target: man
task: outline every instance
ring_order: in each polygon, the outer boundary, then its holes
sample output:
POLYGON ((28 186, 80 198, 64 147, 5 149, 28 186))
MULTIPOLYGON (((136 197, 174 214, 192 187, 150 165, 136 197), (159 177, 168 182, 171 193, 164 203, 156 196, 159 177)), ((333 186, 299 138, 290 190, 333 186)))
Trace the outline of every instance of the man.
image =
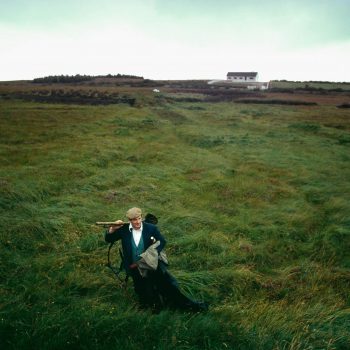
POLYGON ((166 243, 166 241, 156 226, 148 222, 142 221, 142 212, 140 208, 135 207, 128 210, 126 215, 130 223, 125 223, 121 220, 117 220, 113 226, 110 226, 105 235, 106 242, 122 241, 122 249, 124 257, 124 267, 128 275, 132 277, 135 291, 139 298, 142 307, 148 307, 159 308, 163 302, 169 306, 196 311, 208 310, 207 304, 191 300, 181 293, 175 278, 171 276, 163 264, 159 262, 157 270, 148 272, 146 276, 142 276, 138 268, 137 262, 141 259, 140 255, 146 251, 154 242, 159 242, 157 248, 158 254, 162 251, 166 243))

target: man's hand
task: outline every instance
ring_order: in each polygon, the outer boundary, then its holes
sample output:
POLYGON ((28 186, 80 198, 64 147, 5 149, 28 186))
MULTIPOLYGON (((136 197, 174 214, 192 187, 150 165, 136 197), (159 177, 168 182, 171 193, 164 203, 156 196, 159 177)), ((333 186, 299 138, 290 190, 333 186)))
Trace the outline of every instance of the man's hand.
POLYGON ((109 226, 108 233, 112 233, 114 232, 121 227, 124 223, 122 220, 117 220, 114 225, 109 226))

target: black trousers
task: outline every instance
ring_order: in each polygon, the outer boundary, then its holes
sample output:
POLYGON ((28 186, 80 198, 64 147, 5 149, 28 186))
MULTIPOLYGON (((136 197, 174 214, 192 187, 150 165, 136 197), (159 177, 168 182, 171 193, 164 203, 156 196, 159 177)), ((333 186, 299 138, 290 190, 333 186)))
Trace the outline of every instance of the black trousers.
POLYGON ((134 284, 134 289, 139 298, 141 306, 160 308, 165 306, 182 309, 189 309, 195 311, 199 311, 205 309, 205 303, 198 302, 191 299, 186 296, 181 292, 177 281, 167 270, 164 266, 159 266, 156 271, 150 271, 146 277, 142 277, 139 272, 138 269, 132 270, 131 274, 134 284))

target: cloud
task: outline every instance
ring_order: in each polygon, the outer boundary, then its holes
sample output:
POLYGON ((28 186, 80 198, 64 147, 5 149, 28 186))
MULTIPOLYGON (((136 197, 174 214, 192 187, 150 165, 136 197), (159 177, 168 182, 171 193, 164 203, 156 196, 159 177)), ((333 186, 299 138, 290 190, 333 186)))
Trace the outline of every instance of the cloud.
POLYGON ((187 1, 183 0, 173 1, 157 0, 155 4, 156 11, 164 24, 170 26, 178 24, 177 30, 185 37, 182 33, 187 32, 190 40, 193 33, 198 36, 202 32, 203 37, 210 39, 215 37, 219 40, 231 38, 233 42, 252 44, 253 43, 268 42, 272 38, 274 44, 282 48, 293 46, 298 47, 319 46, 325 43, 345 41, 350 38, 350 28, 348 21, 349 0, 335 0, 331 2, 326 0, 310 0, 306 1, 296 0, 287 0, 283 1, 277 0, 264 1, 256 0, 245 1, 241 0, 218 0, 214 2, 207 0, 197 0, 187 1))
POLYGON ((324 0, 314 1, 239 1, 229 0, 206 1, 132 0, 128 2, 103 0, 98 2, 90 0, 83 2, 75 0, 58 2, 14 0, 0 5, 0 44, 4 49, 0 58, 0 79, 30 78, 52 74, 94 74, 117 73, 133 74, 160 79, 223 78, 228 70, 259 70, 261 77, 297 79, 311 79, 320 80, 327 76, 327 80, 350 80, 344 62, 349 59, 349 27, 346 20, 346 0, 334 0, 331 4, 324 0))

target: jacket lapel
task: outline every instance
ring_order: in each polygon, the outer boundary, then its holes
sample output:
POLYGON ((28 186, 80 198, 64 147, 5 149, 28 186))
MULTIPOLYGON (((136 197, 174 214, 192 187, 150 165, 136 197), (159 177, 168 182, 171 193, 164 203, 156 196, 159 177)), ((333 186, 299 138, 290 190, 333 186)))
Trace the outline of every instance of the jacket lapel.
POLYGON ((147 227, 144 222, 143 226, 142 235, 144 243, 144 246, 145 250, 150 246, 150 242, 149 231, 147 227))
POLYGON ((126 236, 125 238, 126 242, 127 254, 129 258, 130 256, 130 260, 132 256, 132 242, 131 240, 133 239, 132 234, 132 230, 131 233, 128 226, 126 236))

